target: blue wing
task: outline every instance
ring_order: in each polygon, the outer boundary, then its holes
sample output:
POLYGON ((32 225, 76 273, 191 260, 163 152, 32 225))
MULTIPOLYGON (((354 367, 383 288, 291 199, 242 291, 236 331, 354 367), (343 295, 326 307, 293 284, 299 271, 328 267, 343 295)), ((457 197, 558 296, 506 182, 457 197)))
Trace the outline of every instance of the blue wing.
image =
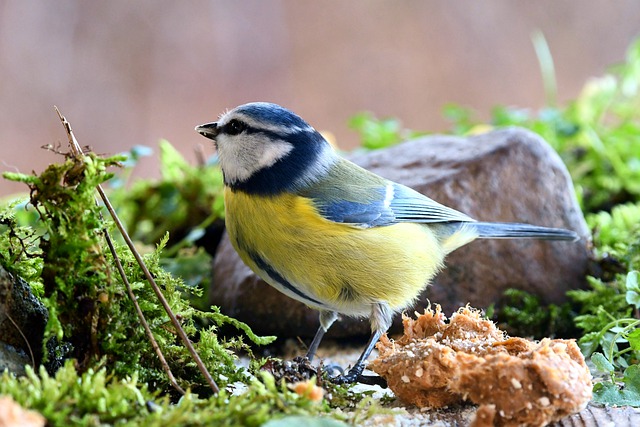
POLYGON ((396 222, 438 223, 443 222, 473 222, 475 220, 465 214, 441 204, 427 197, 408 187, 395 183, 391 183, 394 190, 394 196, 390 204, 390 208, 394 213, 396 222))
POLYGON ((474 220, 466 215, 453 209, 444 206, 408 187, 386 180, 355 165, 343 163, 337 173, 331 174, 326 178, 306 189, 302 195, 311 199, 319 213, 328 220, 364 228, 390 225, 403 222, 426 223, 459 222, 470 222, 474 220), (349 167, 349 174, 344 173, 345 167, 349 167))

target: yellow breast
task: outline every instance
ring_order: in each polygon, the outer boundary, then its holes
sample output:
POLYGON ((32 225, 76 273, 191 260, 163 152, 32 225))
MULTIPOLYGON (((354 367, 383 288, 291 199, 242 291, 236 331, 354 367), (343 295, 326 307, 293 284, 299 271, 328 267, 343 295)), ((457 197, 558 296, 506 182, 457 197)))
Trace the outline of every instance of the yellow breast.
POLYGON ((315 308, 325 308, 352 315, 369 315, 372 303, 384 301, 394 310, 400 310, 411 303, 441 267, 445 252, 432 231, 425 225, 406 223, 363 229, 329 221, 320 216, 308 199, 288 194, 269 197, 248 195, 226 189, 225 200, 227 230, 232 243, 245 263, 266 281, 287 294, 315 308), (299 292, 294 292, 288 287, 293 287, 299 292))

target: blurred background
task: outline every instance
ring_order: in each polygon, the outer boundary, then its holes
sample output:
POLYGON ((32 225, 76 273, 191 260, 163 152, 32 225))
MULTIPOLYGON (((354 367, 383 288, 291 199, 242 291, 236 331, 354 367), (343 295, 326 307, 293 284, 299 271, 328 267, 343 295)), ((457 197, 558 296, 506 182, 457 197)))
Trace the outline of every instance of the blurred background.
MULTIPOLYGON (((448 102, 470 107, 488 119, 491 107, 500 104, 539 109, 545 101, 541 75, 530 35, 539 29, 547 39, 555 63, 560 103, 576 96, 587 78, 604 74, 609 66, 623 59, 626 47, 640 31, 640 2, 593 0, 587 3, 551 0, 528 2, 493 0, 478 2, 349 0, 303 1, 293 0, 202 1, 176 2, 151 0, 95 2, 76 0, 36 1, 0 0, 0 171, 39 172, 58 157, 40 148, 44 144, 66 143, 66 137, 52 106, 57 105, 72 125, 81 145, 90 145, 97 153, 114 154, 140 144, 156 149, 159 138, 169 139, 189 160, 196 161, 195 149, 200 144, 211 154, 210 144, 193 130, 195 125, 213 120, 226 109, 251 101, 272 101, 294 110, 319 130, 332 132, 343 149, 358 145, 358 135, 346 125, 351 116, 366 109, 379 117, 397 116, 406 127, 434 132, 448 129, 441 110, 448 102)), ((142 177, 159 174, 155 157, 143 159, 136 172, 142 177)), ((26 190, 26 186, 0 179, 0 197, 26 190)))

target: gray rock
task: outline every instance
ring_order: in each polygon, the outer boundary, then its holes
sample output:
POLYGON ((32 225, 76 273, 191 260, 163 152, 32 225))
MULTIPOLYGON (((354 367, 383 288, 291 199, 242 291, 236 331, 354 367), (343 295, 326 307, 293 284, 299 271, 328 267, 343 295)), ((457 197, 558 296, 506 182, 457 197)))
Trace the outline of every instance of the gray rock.
MULTIPOLYGON (((380 175, 413 188, 437 201, 483 221, 521 222, 575 230, 581 237, 580 242, 550 242, 526 240, 478 240, 454 252, 445 260, 446 267, 407 312, 420 311, 431 302, 441 304, 446 314, 467 303, 482 308, 498 301, 507 288, 518 288, 540 296, 545 303, 562 303, 567 290, 585 287, 589 256, 590 234, 574 195, 573 186, 565 166, 550 146, 536 134, 519 128, 509 128, 467 138, 448 136, 431 136, 418 139, 383 150, 352 155, 350 160, 380 175)), ((312 336, 318 324, 317 314, 300 303, 281 294, 263 282, 242 263, 225 235, 220 245, 214 264, 214 284, 209 291, 210 303, 221 306, 223 312, 246 322, 258 333, 282 336, 312 336)), ((367 321, 348 318, 334 324, 330 332, 336 337, 368 334, 370 329, 367 321)), ((399 330, 399 314, 392 329, 399 330)))
POLYGON ((31 364, 30 358, 22 351, 6 343, 0 342, 0 374, 6 370, 7 370, 17 376, 25 376, 25 367, 31 364))
POLYGON ((48 318, 48 313, 45 307, 32 293, 29 284, 19 277, 15 277, 0 266, 0 341, 22 350, 26 354, 30 354, 31 349, 37 366, 40 362, 42 357, 42 347, 44 331, 48 318))

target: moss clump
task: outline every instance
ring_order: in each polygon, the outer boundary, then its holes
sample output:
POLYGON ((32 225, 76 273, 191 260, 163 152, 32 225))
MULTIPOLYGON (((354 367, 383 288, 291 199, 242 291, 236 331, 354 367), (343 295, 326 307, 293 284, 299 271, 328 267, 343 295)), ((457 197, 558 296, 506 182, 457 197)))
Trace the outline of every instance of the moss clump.
POLYGON ((15 174, 4 174, 8 178, 24 182, 29 186, 31 194, 30 202, 41 219, 42 232, 38 237, 40 253, 27 255, 40 257, 42 261, 40 275, 45 301, 50 313, 47 336, 67 341, 73 346, 72 354, 79 362, 81 369, 88 367, 94 359, 102 354, 99 344, 102 331, 108 331, 108 321, 112 304, 101 304, 103 299, 114 301, 116 295, 111 268, 104 255, 100 242, 105 225, 94 199, 95 187, 111 177, 105 168, 117 164, 118 158, 100 159, 89 154, 82 159, 70 157, 62 164, 50 165, 39 177, 15 174))
MULTIPOLYGON (((5 173, 6 178, 27 183, 31 193, 30 202, 37 221, 30 230, 18 227, 15 215, 4 213, 2 219, 9 232, 0 239, 0 246, 11 248, 9 255, 0 259, 4 263, 13 263, 12 270, 25 271, 27 267, 17 267, 15 261, 28 261, 28 267, 32 272, 29 278, 36 286, 42 286, 44 302, 50 312, 45 337, 68 345, 71 349, 68 356, 74 359, 80 372, 106 367, 110 373, 122 378, 135 375, 144 383, 149 383, 155 389, 163 389, 167 383, 165 375, 139 321, 121 278, 115 269, 113 256, 106 247, 103 231, 113 229, 112 221, 105 219, 102 208, 95 202, 95 187, 113 176, 107 169, 118 164, 122 157, 101 158, 91 153, 79 157, 67 156, 64 163, 50 165, 40 176, 5 173)), ((241 334, 259 345, 271 342, 274 338, 257 336, 244 324, 221 314, 218 310, 202 312, 192 307, 182 296, 190 288, 160 266, 160 253, 166 242, 166 236, 154 250, 144 255, 144 259, 176 315, 218 384, 245 379, 247 374, 236 362, 238 350, 250 351, 242 337, 221 340, 216 333, 218 327, 225 324, 237 327, 241 334), (204 320, 210 325, 199 329, 204 320)), ((187 351, 180 341, 164 310, 156 299, 135 259, 123 245, 116 243, 116 251, 151 329, 180 385, 204 393, 205 383, 187 351)))

